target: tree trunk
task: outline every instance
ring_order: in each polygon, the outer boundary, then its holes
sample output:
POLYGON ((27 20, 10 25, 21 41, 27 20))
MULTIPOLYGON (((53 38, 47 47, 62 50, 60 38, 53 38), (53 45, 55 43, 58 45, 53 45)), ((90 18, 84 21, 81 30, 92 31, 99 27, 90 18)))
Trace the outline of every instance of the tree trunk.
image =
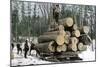
POLYGON ((72 32, 72 35, 76 37, 79 37, 80 35, 80 31, 78 30, 76 30, 72 32))
POLYGON ((58 35, 40 35, 38 38, 38 42, 41 43, 53 41, 55 41, 58 35))
POLYGON ((75 30, 79 29, 77 28, 79 27, 75 24, 74 24, 72 29, 75 30))
POLYGON ((60 24, 64 25, 66 27, 71 27, 73 24, 74 23, 72 18, 70 17, 69 17, 59 20, 60 24))
POLYGON ((81 33, 83 33, 88 34, 89 32, 89 27, 88 26, 84 26, 80 28, 81 33))
POLYGON ((83 43, 79 42, 81 43, 78 43, 78 49, 79 51, 83 50, 83 43))
POLYGON ((58 35, 56 41, 57 44, 59 45, 63 45, 65 40, 64 36, 62 35, 58 35))
POLYGON ((69 44, 68 46, 68 50, 73 51, 77 51, 77 45, 73 43, 74 44, 69 44))
POLYGON ((66 44, 61 45, 57 46, 56 50, 57 48, 57 52, 61 52, 61 51, 65 52, 67 49, 67 48, 66 44))
POLYGON ((75 37, 71 37, 70 40, 71 38, 71 44, 77 44, 79 40, 75 37))
POLYGON ((65 36, 65 44, 69 44, 70 37, 66 35, 65 36))
POLYGON ((40 43, 48 42, 53 41, 57 41, 55 42, 59 45, 63 45, 64 41, 64 36, 62 35, 54 35, 50 34, 52 35, 43 35, 39 36, 38 41, 40 43))
POLYGON ((59 31, 55 31, 47 32, 43 33, 43 35, 49 35, 47 36, 52 35, 61 35, 65 36, 66 34, 67 33, 63 30, 59 31))
POLYGON ((38 44, 34 47, 36 48, 41 52, 46 53, 55 52, 54 48, 55 47, 51 45, 55 42, 53 41, 49 41, 51 42, 41 43, 38 44))

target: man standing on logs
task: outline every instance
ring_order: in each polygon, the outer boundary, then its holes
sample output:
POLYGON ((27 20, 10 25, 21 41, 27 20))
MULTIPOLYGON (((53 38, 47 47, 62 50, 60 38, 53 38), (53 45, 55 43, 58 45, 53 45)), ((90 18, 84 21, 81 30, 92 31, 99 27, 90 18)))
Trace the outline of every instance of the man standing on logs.
POLYGON ((58 18, 59 20, 60 9, 58 3, 53 9, 53 18, 55 19, 56 23, 60 24, 59 23, 58 18))

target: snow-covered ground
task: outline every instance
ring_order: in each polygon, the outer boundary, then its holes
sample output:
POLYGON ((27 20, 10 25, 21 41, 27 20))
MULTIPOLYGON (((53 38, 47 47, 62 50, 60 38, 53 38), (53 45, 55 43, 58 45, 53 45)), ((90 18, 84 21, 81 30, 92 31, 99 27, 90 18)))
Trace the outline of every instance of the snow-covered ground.
MULTIPOLYGON (((34 49, 31 53, 32 55, 31 56, 27 56, 27 58, 24 58, 23 52, 24 53, 23 51, 22 54, 17 54, 17 49, 15 44, 14 50, 13 48, 12 53, 14 57, 14 59, 11 59, 11 66, 25 65, 29 65, 34 64, 32 65, 39 64, 43 64, 54 63, 52 62, 44 61, 36 57, 36 51, 34 49)), ((23 42, 22 45, 23 47, 23 42)))
MULTIPOLYGON (((37 57, 36 56, 36 52, 34 51, 32 51, 32 56, 27 56, 27 58, 24 58, 23 53, 18 55, 17 53, 17 49, 15 46, 12 52, 13 56, 14 54, 14 59, 11 59, 11 66, 24 65, 29 65, 34 64, 32 65, 39 64, 44 64, 55 63, 53 62, 45 61, 40 59, 37 57)), ((87 51, 85 51, 80 54, 79 53, 79 57, 83 59, 83 61, 94 61, 95 60, 95 40, 93 40, 93 46, 88 46, 87 49, 88 47, 87 51), (92 50, 93 48, 94 50, 92 50), (91 47, 92 47, 92 48, 91 49, 91 47)))
POLYGON ((89 46, 87 46, 87 50, 83 52, 80 54, 79 55, 80 58, 83 58, 83 61, 95 61, 96 60, 95 57, 95 49, 96 45, 95 44, 95 40, 93 40, 91 45, 89 46))

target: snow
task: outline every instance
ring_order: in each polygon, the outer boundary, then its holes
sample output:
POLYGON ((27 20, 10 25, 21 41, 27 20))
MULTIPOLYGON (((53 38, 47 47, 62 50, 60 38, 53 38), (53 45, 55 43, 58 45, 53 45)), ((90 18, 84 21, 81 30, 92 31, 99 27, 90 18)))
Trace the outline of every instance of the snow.
MULTIPOLYGON (((83 59, 83 61, 94 61, 95 59, 95 51, 91 51, 90 49, 87 49, 87 51, 85 51, 80 54, 79 53, 79 57, 83 59)), ((89 48, 89 47, 88 46, 88 48, 89 48)))
POLYGON ((93 40, 91 45, 89 46, 87 46, 87 50, 83 52, 80 54, 79 53, 79 57, 83 59, 83 61, 95 61, 96 60, 95 57, 95 40, 93 40), (92 48, 92 46, 93 46, 93 47, 92 48), (92 51, 92 49, 93 49, 93 50, 92 51))
POLYGON ((13 56, 14 54, 14 59, 11 59, 11 66, 25 65, 29 65, 34 64, 32 65, 37 64, 46 64, 51 63, 53 62, 44 61, 36 57, 36 51, 34 50, 31 51, 32 56, 31 54, 31 56, 27 56, 27 58, 24 58, 23 52, 22 54, 17 54, 17 50, 16 46, 15 46, 12 52, 13 56))
MULTIPOLYGON (((36 51, 34 50, 32 50, 31 54, 33 55, 29 56, 28 54, 27 58, 24 58, 24 54, 23 56, 24 52, 21 52, 23 53, 18 55, 17 53, 17 49, 16 46, 15 46, 12 52, 13 56, 14 54, 14 59, 11 59, 11 66, 25 65, 30 65, 34 64, 32 65, 39 64, 44 64, 55 63, 53 62, 46 61, 44 60, 38 58, 40 57, 36 57, 36 51)), ((93 47, 92 48, 91 45, 86 47, 88 48, 88 49, 80 54, 79 53, 79 57, 83 59, 83 61, 95 61, 95 46, 94 48, 95 44, 95 40, 91 41, 94 43, 92 43, 93 47), (94 50, 91 49, 93 48, 94 50)), ((25 43, 22 43, 22 47, 23 45, 25 43)))
POLYGON ((29 56, 26 58, 22 57, 22 58, 19 57, 11 60, 12 67, 13 66, 21 65, 25 65, 38 64, 47 64, 52 62, 44 61, 43 60, 36 58, 38 57, 33 56, 29 56))

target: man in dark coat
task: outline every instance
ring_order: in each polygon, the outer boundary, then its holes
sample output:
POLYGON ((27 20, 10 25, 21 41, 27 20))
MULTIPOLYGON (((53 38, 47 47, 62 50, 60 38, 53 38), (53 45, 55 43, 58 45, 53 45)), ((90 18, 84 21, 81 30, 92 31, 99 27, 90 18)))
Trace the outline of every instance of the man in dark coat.
POLYGON ((13 42, 12 44, 11 42, 11 48, 13 51, 14 46, 13 42))
POLYGON ((26 39, 25 43, 24 48, 25 53, 24 51, 24 57, 27 58, 27 53, 29 49, 28 43, 26 39))
POLYGON ((20 46, 22 45, 18 44, 17 45, 17 53, 18 55, 20 50, 21 52, 22 54, 22 50, 20 46))
POLYGON ((35 44, 31 42, 30 50, 30 55, 31 53, 31 51, 34 50, 35 50, 35 44))
POLYGON ((53 17, 58 24, 58 22, 60 10, 58 3, 53 9, 53 17))

